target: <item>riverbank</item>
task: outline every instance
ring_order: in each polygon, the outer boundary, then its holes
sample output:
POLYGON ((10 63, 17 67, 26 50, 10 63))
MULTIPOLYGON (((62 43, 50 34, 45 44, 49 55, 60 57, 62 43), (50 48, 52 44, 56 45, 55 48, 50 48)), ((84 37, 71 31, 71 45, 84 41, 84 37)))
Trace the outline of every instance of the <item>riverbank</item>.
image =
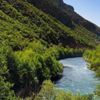
MULTIPOLYGON (((100 81, 100 45, 95 48, 97 49, 92 50, 88 50, 83 54, 85 55, 83 55, 85 60, 90 63, 90 64, 89 68, 94 71, 95 71, 96 75, 99 79, 100 81)), ((96 95, 100 96, 100 85, 99 83, 96 91, 96 95)))
MULTIPOLYGON (((93 87, 91 86, 93 88, 94 87, 94 88, 92 91, 92 93, 86 93, 87 91, 86 92, 87 88, 91 87, 89 86, 90 84, 94 85, 90 82, 88 85, 86 84, 83 86, 86 87, 82 89, 86 89, 85 92, 85 94, 83 95, 80 94, 78 90, 77 93, 72 94, 74 93, 72 92, 68 92, 68 89, 65 93, 64 89, 65 90, 67 86, 64 87, 64 85, 62 85, 63 89, 56 88, 54 84, 50 81, 44 81, 41 89, 38 95, 35 99, 38 100, 44 100, 44 98, 47 100, 51 100, 51 98, 55 100, 98 100, 100 99, 98 95, 97 96, 97 91, 96 93, 94 92, 96 88, 96 86, 95 88, 93 85, 93 87)), ((85 74, 81 76, 83 79, 85 76, 88 77, 89 80, 91 80, 91 78, 87 76, 89 75, 93 75, 92 78, 95 78, 95 74, 94 72, 90 70, 86 67, 84 68, 83 66, 83 69, 87 72, 89 72, 89 74, 85 75, 87 74, 83 72, 85 71, 80 71, 78 70, 78 73, 76 74, 83 73, 85 74)), ((64 77, 64 81, 60 81, 63 82, 67 80, 66 79, 69 80, 67 79, 70 78, 70 75, 66 75, 68 76, 65 80, 65 78, 64 77)), ((73 67, 71 68, 72 64, 71 66, 67 65, 70 66, 66 69, 68 70, 66 71, 70 73, 68 69, 70 67, 70 69, 72 69, 73 67)), ((80 82, 84 81, 85 82, 83 83, 87 83, 87 80, 83 81, 85 80, 84 79, 80 81, 80 80, 78 81, 80 82)), ((78 65, 74 64, 73 65, 76 70, 77 69, 79 69, 79 67, 77 68, 75 67, 78 65)), ((77 66, 80 66, 82 65, 82 62, 80 62, 81 63, 77 66)), ((66 73, 62 76, 65 77, 66 73)), ((77 77, 77 79, 80 79, 82 78, 77 77)), ((75 80, 75 76, 74 78, 71 79, 74 80, 75 80)), ((69 82, 69 86, 71 83, 72 82, 69 82)), ((78 87, 73 86, 73 87, 77 88, 78 87)), ((58 82, 58 85, 59 83, 60 79, 58 82)), ((59 61, 61 62, 64 60, 59 61)), ((79 61, 77 62, 78 64, 79 62, 79 61)), ((80 84, 82 85, 81 82, 80 84)), ((78 83, 77 85, 79 86, 78 83)), ((68 57, 67 59, 69 59, 68 57)), ((72 57, 71 59, 73 59, 72 57)), ((64 82, 66 83, 68 82, 64 82)), ((83 92, 82 90, 81 92, 83 92)))

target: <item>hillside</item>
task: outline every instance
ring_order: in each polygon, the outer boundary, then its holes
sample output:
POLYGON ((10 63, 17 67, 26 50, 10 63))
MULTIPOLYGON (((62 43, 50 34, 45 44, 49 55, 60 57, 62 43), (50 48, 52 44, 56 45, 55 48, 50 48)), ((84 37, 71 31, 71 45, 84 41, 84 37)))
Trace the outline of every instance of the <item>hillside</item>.
MULTIPOLYGON (((33 94, 38 94, 41 88, 41 85, 44 80, 50 80, 54 81, 62 77, 63 67, 58 61, 60 59, 68 57, 73 57, 82 56, 83 53, 85 49, 89 48, 95 48, 95 47, 99 42, 99 36, 97 32, 97 28, 94 32, 89 29, 83 26, 83 24, 77 24, 74 20, 69 13, 67 14, 66 6, 62 6, 65 5, 62 0, 50 0, 52 1, 44 0, 0 0, 0 87, 1 85, 0 92, 0 100, 19 100, 22 98, 28 97, 29 96, 33 96, 33 94)), ((73 10, 73 7, 69 6, 67 7, 73 10)), ((77 97, 81 100, 81 96, 77 97)), ((72 96, 74 95, 69 95, 72 96)))
MULTIPOLYGON (((75 22, 72 24, 76 25, 75 24, 81 25, 86 28, 86 29, 99 35, 100 37, 100 28, 96 26, 96 25, 91 22, 90 22, 82 17, 78 14, 75 12, 73 7, 69 5, 64 3, 63 0, 52 0, 54 1, 50 0, 53 2, 50 2, 46 0, 41 0, 41 5, 37 4, 37 1, 33 0, 34 1, 31 0, 27 0, 29 1, 32 1, 32 3, 39 8, 43 10, 43 11, 52 15, 50 12, 50 11, 51 10, 52 11, 54 9, 51 9, 47 10, 49 9, 44 10, 46 9, 42 9, 45 8, 45 5, 46 5, 46 7, 48 7, 50 6, 47 5, 53 5, 54 6, 58 8, 56 9, 60 9, 61 12, 67 15, 68 15, 72 22, 75 22), (44 2, 49 2, 46 4, 44 4, 46 3, 44 2)), ((59 19, 61 22, 65 24, 62 20, 59 19)), ((66 20, 69 18, 67 17, 66 16, 67 19, 66 20)), ((51 7, 54 8, 52 6, 51 7)), ((62 19, 64 19, 63 17, 62 19)))
MULTIPOLYGON (((27 32, 22 32, 22 33, 27 36, 22 36, 25 38, 30 38, 35 37, 33 36, 32 36, 34 33, 36 39, 37 38, 42 39, 48 42, 48 43, 59 44, 59 43, 64 45, 68 45, 72 47, 74 46, 78 47, 87 46, 93 46, 96 40, 96 35, 93 33, 92 33, 86 29, 82 26, 78 25, 75 26, 77 27, 73 30, 64 25, 57 20, 51 16, 46 14, 41 11, 40 11, 35 7, 30 4, 31 3, 26 2, 23 0, 16 0, 8 3, 9 0, 2 0, 0 1, 4 3, 1 3, 0 6, 1 12, 5 14, 4 15, 8 17, 15 22, 16 22, 20 23, 15 26, 18 26, 20 24, 23 26, 25 26, 26 29, 23 30, 27 32), (24 25, 22 25, 23 23, 24 25), (31 36, 29 36, 30 34, 31 36), (32 32, 29 32, 30 31, 32 32)), ((22 27, 21 29, 17 30, 18 31, 22 30, 23 31, 22 27)), ((11 29, 8 26, 9 30, 11 29)), ((7 19, 8 21, 8 18, 7 19)))
POLYGON ((78 14, 75 12, 73 7, 69 5, 64 3, 63 0, 48 0, 50 1, 46 0, 37 0, 39 1, 35 0, 27 0, 37 7, 48 14, 49 14, 56 18, 64 24, 72 28, 74 27, 75 29, 76 24, 79 25, 80 25, 84 27, 88 30, 100 36, 100 28, 91 22, 90 22, 82 17, 78 14), (56 12, 56 13, 53 12, 57 11, 56 12), (39 2, 41 3, 38 3, 39 2))

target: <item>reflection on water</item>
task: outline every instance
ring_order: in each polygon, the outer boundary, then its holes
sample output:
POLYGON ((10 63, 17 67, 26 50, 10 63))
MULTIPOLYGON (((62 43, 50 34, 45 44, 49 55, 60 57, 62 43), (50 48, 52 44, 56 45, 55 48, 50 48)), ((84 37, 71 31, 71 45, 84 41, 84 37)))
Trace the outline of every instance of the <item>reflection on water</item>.
POLYGON ((60 80, 55 83, 55 84, 57 87, 62 89, 66 91, 70 91, 74 93, 80 92, 82 94, 86 94, 93 93, 94 90, 95 92, 96 86, 97 85, 99 81, 96 77, 95 79, 95 73, 87 68, 87 64, 84 60, 83 58, 79 57, 75 58, 70 58, 59 61, 64 65, 64 69, 63 76, 60 80))

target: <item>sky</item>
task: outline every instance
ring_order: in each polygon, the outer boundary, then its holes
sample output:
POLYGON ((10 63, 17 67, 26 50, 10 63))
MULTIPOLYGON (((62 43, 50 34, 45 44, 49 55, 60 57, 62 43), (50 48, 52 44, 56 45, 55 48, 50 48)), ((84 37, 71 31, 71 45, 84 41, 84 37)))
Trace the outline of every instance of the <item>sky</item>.
POLYGON ((68 4, 73 6, 76 12, 81 15, 81 16, 94 23, 100 27, 100 0, 63 0, 64 2, 68 4))

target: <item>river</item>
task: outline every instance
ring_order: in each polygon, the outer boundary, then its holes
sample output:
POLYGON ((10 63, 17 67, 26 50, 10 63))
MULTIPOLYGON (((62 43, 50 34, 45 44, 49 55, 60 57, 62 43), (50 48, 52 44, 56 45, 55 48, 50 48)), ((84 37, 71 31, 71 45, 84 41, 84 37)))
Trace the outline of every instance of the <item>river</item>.
POLYGON ((79 93, 83 95, 85 94, 89 94, 93 93, 96 89, 96 85, 100 82, 99 81, 95 76, 95 73, 92 71, 88 69, 88 66, 85 60, 81 57, 78 57, 74 58, 69 58, 62 60, 60 60, 60 63, 62 63, 64 67, 63 76, 60 80, 58 80, 55 84, 56 87, 65 91, 70 91, 75 94, 77 94, 79 92, 81 92, 79 93))

